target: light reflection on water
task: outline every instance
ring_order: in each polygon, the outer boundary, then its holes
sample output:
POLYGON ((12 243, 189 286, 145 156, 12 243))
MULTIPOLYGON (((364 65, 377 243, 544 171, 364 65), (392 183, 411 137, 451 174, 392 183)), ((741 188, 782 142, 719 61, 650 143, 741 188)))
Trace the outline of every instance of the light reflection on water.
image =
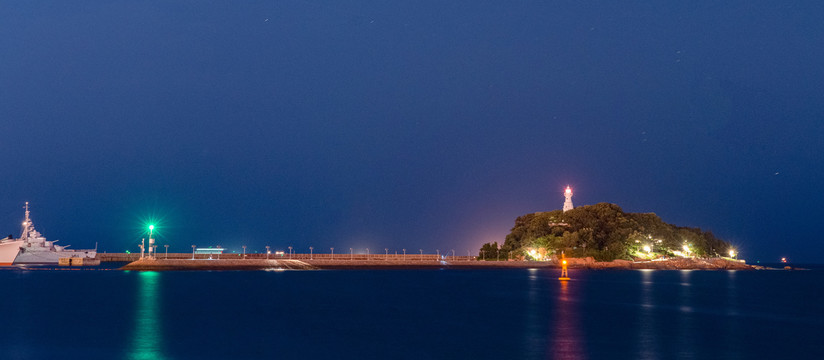
POLYGON ((641 292, 640 296, 641 304, 639 319, 638 345, 639 349, 638 359, 655 359, 659 358, 657 345, 658 343, 655 330, 656 325, 655 316, 653 315, 654 307, 652 292, 654 270, 641 270, 641 292))
POLYGON ((544 327, 545 321, 545 312, 547 291, 541 280, 546 281, 544 277, 538 277, 539 273, 538 269, 528 269, 528 289, 527 296, 526 321, 524 325, 525 335, 525 348, 527 352, 527 358, 542 358, 541 349, 545 347, 546 340, 544 327))
POLYGON ((726 296, 727 307, 725 317, 728 321, 724 321, 726 333, 725 332, 723 348, 725 349, 724 357, 727 359, 741 359, 740 352, 735 348, 734 344, 743 342, 740 335, 742 331, 741 327, 739 326, 740 322, 734 319, 739 316, 738 309, 740 305, 738 299, 736 278, 738 271, 734 270, 727 271, 726 296))
POLYGON ((156 272, 138 272, 139 291, 137 307, 134 312, 135 316, 134 322, 135 328, 132 338, 133 342, 129 356, 129 359, 136 360, 156 360, 165 359, 162 353, 163 341, 162 343, 163 336, 160 324, 159 287, 160 274, 156 272))
POLYGON ((554 330, 554 335, 550 349, 550 358, 562 359, 579 360, 586 359, 586 355, 584 351, 584 342, 580 327, 582 323, 578 313, 576 302, 572 298, 570 287, 570 281, 558 281, 559 291, 555 309, 556 311, 554 330))
POLYGON ((694 358, 694 353, 688 349, 693 349, 695 341, 693 337, 695 332, 691 314, 692 310, 691 270, 680 270, 680 276, 681 286, 678 298, 681 303, 679 307, 681 315, 676 317, 678 331, 676 359, 690 359, 694 358))

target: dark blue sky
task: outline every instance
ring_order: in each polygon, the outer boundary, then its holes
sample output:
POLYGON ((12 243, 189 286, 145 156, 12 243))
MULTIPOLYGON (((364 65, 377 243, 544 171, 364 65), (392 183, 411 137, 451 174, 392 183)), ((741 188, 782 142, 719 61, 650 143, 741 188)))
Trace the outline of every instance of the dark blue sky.
POLYGON ((824 242, 820 229, 824 182, 824 24, 824 4, 818 1, 743 1, 684 3, 592 1, 410 1, 287 1, 86 1, 0 2, 0 154, 4 171, 0 196, 0 229, 18 236, 23 202, 32 201, 35 224, 47 237, 80 247, 99 245, 105 251, 137 250, 141 217, 163 216, 160 242, 185 253, 191 244, 285 248, 346 251, 418 249, 476 253, 483 242, 503 240, 517 215, 561 208, 563 186, 575 188, 575 205, 613 202, 632 212, 655 212, 668 222, 707 229, 739 246, 743 257, 770 262, 784 255, 795 261, 822 261, 824 242))

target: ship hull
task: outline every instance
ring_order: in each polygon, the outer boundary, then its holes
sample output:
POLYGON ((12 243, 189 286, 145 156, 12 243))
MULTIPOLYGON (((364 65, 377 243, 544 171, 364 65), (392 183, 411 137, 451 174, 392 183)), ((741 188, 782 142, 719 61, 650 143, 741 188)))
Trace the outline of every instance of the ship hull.
POLYGON ((18 254, 23 243, 23 240, 17 240, 15 241, 6 241, 0 242, 0 266, 9 266, 13 264, 18 254))
POLYGON ((96 258, 96 250, 82 251, 76 251, 27 251, 19 253, 14 261, 14 264, 58 264, 60 258, 96 258))

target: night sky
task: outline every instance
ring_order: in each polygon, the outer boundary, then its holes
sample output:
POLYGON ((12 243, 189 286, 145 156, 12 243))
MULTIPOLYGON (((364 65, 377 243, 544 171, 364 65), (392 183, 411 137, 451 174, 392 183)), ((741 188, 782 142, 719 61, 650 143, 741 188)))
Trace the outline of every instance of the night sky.
POLYGON ((170 251, 189 252, 191 244, 263 251, 264 246, 298 251, 337 252, 391 251, 477 253, 482 242, 502 241, 519 215, 562 208, 564 186, 573 186, 575 206, 610 201, 631 212, 655 212, 666 222, 705 229, 736 245, 748 261, 823 262, 824 197, 824 4, 820 1, 631 2, 599 1, 4 1, 0 1, 0 155, 3 171, 0 195, 0 233, 19 235, 24 201, 30 201, 36 227, 50 239, 81 249, 98 243, 102 252, 137 251, 144 220, 158 219, 160 244, 171 244, 170 251))

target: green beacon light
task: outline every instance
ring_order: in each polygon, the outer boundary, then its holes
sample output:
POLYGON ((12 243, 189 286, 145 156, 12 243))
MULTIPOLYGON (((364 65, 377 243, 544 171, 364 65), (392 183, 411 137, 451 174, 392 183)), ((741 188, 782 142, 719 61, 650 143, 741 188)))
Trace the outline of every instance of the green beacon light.
MULTIPOLYGON (((155 242, 153 237, 153 233, 154 225, 150 223, 149 228, 149 240, 148 257, 149 259, 154 260, 153 254, 154 250, 154 244, 155 242)), ((141 254, 142 254, 142 250, 141 249, 141 254)), ((142 259, 142 255, 141 256, 142 259)))

